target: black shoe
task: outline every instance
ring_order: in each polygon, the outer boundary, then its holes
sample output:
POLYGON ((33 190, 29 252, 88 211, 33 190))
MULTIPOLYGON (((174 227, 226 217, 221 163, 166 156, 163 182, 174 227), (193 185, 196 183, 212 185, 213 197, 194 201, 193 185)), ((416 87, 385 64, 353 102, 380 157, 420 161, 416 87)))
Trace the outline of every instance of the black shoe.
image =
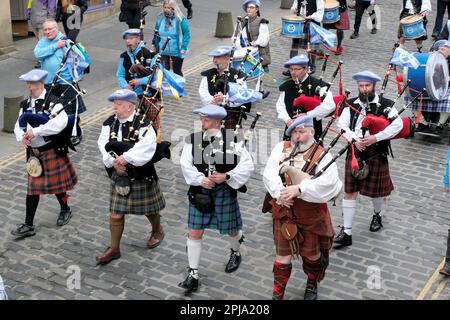
POLYGON ((67 210, 61 210, 58 218, 57 221, 56 225, 59 226, 63 226, 67 224, 70 220, 72 216, 72 212, 70 208, 67 210))
POLYGON ((417 132, 428 132, 430 129, 429 125, 427 124, 419 123, 416 129, 417 132))
POLYGON ((342 227, 339 233, 334 239, 334 248, 339 248, 347 246, 352 245, 352 236, 345 233, 344 231, 344 227, 342 227))
POLYGON ((81 143, 82 139, 82 138, 81 134, 80 136, 74 136, 70 138, 71 142, 73 146, 76 146, 81 143))
POLYGON ((185 290, 184 294, 187 295, 188 295, 192 292, 197 291, 199 283, 199 280, 194 278, 190 270, 189 274, 188 275, 184 281, 179 283, 178 286, 184 288, 185 290))
POLYGON ((29 226, 25 224, 20 224, 16 230, 11 231, 11 234, 17 237, 27 237, 32 236, 36 234, 35 231, 34 226, 29 226))
POLYGON ((262 99, 264 99, 268 97, 270 93, 270 91, 261 91, 262 95, 262 99))
POLYGON ((434 132, 436 135, 441 136, 444 128, 443 125, 439 124, 438 124, 435 129, 434 132))
POLYGON ((437 34, 433 34, 430 36, 434 39, 435 39, 439 36, 437 34))
POLYGON ((37 61, 36 62, 34 68, 39 69, 41 68, 41 64, 39 60, 37 61))
POLYGON ((309 75, 310 73, 310 75, 315 73, 316 71, 316 67, 314 66, 313 65, 310 69, 309 75))
POLYGON ((304 295, 304 300, 317 300, 317 282, 315 279, 313 280, 308 279, 307 282, 304 295))
POLYGON ((354 32, 350 37, 350 39, 355 39, 359 37, 359 33, 358 32, 354 32))
POLYGON ((189 8, 187 8, 187 19, 191 19, 193 15, 193 11, 191 7, 189 8))
POLYGON ((450 276, 450 262, 446 262, 443 267, 439 271, 439 273, 445 276, 450 276))
POLYGON ((382 217, 378 214, 374 214, 370 225, 370 230, 371 232, 375 232, 381 229, 382 226, 383 228, 382 221, 382 217))
POLYGON ((371 34, 376 34, 377 33, 377 29, 374 27, 373 29, 372 27, 371 34))
POLYGON ((286 70, 282 72, 283 75, 289 77, 291 76, 290 71, 288 70, 286 70))
POLYGON ((236 271, 238 268, 241 262, 241 255, 237 255, 237 252, 239 251, 234 251, 232 248, 229 260, 226 266, 225 271, 226 273, 230 273, 236 271))

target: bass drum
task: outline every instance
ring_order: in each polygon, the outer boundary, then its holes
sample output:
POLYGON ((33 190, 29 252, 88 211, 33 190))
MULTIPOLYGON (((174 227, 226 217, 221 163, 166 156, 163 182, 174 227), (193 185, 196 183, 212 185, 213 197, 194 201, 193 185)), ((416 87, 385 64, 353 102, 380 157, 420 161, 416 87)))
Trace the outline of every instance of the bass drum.
MULTIPOLYGON (((449 77, 449 69, 447 59, 439 51, 429 53, 414 53, 414 55, 420 63, 420 66, 416 69, 405 67, 403 73, 403 81, 406 86, 408 79, 411 80, 410 88, 420 92, 424 87, 427 91, 423 96, 424 99, 429 99, 437 101, 443 99, 446 95, 448 89, 449 77)), ((407 94, 409 98, 412 98, 418 94, 417 92, 411 90, 407 90, 407 94)))

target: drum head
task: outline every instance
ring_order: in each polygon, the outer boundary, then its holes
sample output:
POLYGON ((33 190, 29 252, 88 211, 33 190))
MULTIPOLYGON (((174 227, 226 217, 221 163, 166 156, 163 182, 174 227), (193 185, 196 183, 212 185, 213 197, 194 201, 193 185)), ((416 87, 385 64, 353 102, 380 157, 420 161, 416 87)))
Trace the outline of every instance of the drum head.
POLYGON ((426 88, 429 95, 431 99, 436 100, 440 100, 444 98, 446 94, 448 89, 449 75, 449 70, 447 60, 443 54, 439 52, 431 53, 426 65, 425 76, 426 88))
POLYGON ((329 9, 330 9, 334 8, 339 7, 339 2, 335 0, 325 0, 324 6, 324 8, 329 9))
POLYGON ((424 19, 423 18, 421 15, 410 15, 412 16, 408 16, 400 20, 401 25, 402 24, 406 24, 415 23, 424 19))
POLYGON ((292 21, 305 21, 306 19, 304 17, 295 15, 290 15, 289 16, 285 16, 281 19, 283 20, 292 21))

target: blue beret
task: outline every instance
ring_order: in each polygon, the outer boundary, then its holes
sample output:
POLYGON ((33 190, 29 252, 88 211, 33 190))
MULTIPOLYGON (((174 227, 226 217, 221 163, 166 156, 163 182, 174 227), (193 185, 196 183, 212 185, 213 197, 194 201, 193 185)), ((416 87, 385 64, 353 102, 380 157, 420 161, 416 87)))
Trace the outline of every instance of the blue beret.
POLYGON ((48 72, 44 70, 40 69, 34 69, 24 74, 19 77, 19 80, 29 82, 35 82, 44 81, 48 74, 48 72))
POLYGON ((443 39, 441 40, 439 40, 434 43, 432 47, 432 51, 437 51, 439 48, 444 46, 450 48, 450 41, 443 39))
POLYGON ((135 92, 128 89, 120 89, 118 90, 117 90, 112 94, 108 97, 108 100, 112 102, 115 100, 121 100, 130 102, 134 104, 135 104, 137 100, 137 96, 135 92))
POLYGON ((292 65, 298 65, 304 67, 305 67, 308 65, 309 59, 307 55, 306 54, 302 54, 294 57, 285 62, 284 67, 287 68, 292 65))
POLYGON ((261 2, 258 0, 245 0, 243 3, 242 7, 245 12, 247 8, 247 5, 252 3, 259 7, 261 6, 261 2))
POLYGON ((141 31, 139 30, 141 29, 133 28, 131 29, 129 29, 123 32, 122 35, 123 39, 124 39, 128 36, 140 36, 141 31))
POLYGON ((382 80, 381 79, 381 78, 372 72, 367 70, 354 74, 352 77, 352 79, 356 80, 358 82, 368 82, 375 83, 382 80))
POLYGON ((208 56, 214 56, 212 57, 218 56, 229 55, 231 54, 232 46, 222 45, 217 47, 216 48, 208 53, 208 56))
POLYGON ((285 136, 291 136, 292 131, 297 128, 304 128, 309 127, 313 128, 313 118, 309 116, 302 116, 298 118, 294 120, 294 121, 287 129, 285 134, 287 135, 285 136))
POLYGON ((224 119, 227 115, 225 108, 217 105, 209 104, 205 106, 194 110, 193 113, 215 120, 220 120, 224 119))

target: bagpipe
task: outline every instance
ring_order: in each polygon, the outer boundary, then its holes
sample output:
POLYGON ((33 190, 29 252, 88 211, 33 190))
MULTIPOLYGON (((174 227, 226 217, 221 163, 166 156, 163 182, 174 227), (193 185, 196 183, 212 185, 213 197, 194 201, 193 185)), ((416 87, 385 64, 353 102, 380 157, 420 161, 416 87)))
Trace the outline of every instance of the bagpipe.
MULTIPOLYGON (((148 122, 147 126, 141 136, 145 136, 149 130, 154 130, 157 135, 157 143, 155 152, 151 160, 139 169, 144 172, 152 169, 154 163, 158 162, 164 158, 171 159, 171 154, 170 147, 171 143, 167 141, 160 141, 160 128, 154 128, 153 124, 160 115, 164 108, 162 97, 159 89, 153 95, 149 97, 151 86, 160 65, 161 54, 157 53, 155 62, 148 72, 149 78, 147 82, 141 99, 135 108, 135 113, 127 136, 123 137, 122 141, 117 141, 117 136, 115 132, 111 132, 110 141, 105 146, 105 150, 114 157, 120 156, 125 152, 131 149, 135 143, 139 141, 140 131, 141 127, 148 122), (152 115, 152 109, 157 109, 156 113, 152 115), (158 108, 158 99, 161 105, 158 108)), ((112 168, 106 168, 109 176, 111 177, 113 170, 112 168)), ((133 165, 127 164, 127 171, 131 171, 133 165)), ((163 50, 170 40, 169 36, 163 46, 163 50)))

